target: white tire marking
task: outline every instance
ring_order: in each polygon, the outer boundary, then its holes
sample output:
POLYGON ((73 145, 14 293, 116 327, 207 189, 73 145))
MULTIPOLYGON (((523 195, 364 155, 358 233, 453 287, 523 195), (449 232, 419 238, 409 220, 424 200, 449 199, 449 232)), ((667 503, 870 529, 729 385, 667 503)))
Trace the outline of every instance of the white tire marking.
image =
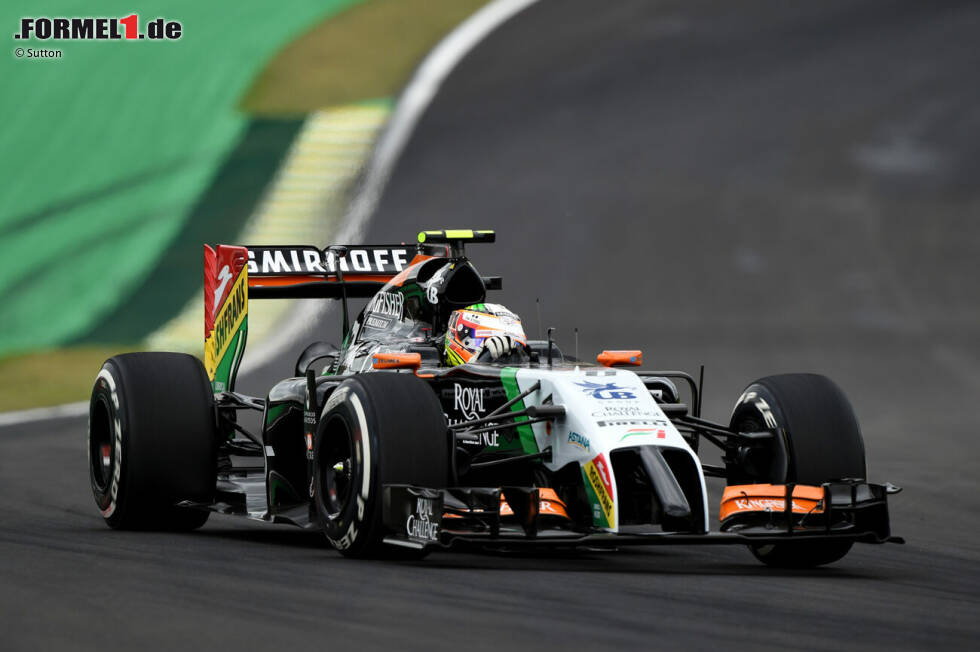
MULTIPOLYGON (((122 454, 122 442, 121 423, 118 414, 120 404, 114 379, 107 369, 103 368, 99 373, 96 380, 104 379, 109 386, 111 399, 117 413, 113 420, 113 429, 114 467, 109 489, 110 499, 110 504, 102 513, 104 518, 109 518, 116 511, 119 486, 121 478, 122 454)), ((91 432, 89 432, 89 441, 91 438, 91 432)))
POLYGON ((362 469, 363 467, 362 484, 360 494, 363 499, 367 500, 369 496, 370 483, 371 477, 371 451, 370 440, 365 417, 362 405, 356 394, 351 393, 350 400, 357 416, 360 429, 363 456, 362 469))

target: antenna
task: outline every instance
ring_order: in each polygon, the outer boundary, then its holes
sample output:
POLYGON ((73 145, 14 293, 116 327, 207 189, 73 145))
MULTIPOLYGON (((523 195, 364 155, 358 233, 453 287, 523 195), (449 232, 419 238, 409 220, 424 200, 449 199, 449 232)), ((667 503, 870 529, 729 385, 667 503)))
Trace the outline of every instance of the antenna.
POLYGON ((550 327, 547 329, 548 339, 548 358, 547 360, 549 368, 552 366, 553 350, 553 341, 552 336, 555 329, 554 327, 550 327))
POLYGON ((577 326, 574 330, 575 342, 575 358, 576 362, 579 361, 579 347, 578 330, 577 326))
POLYGON ((704 370, 705 368, 703 363, 700 367, 699 379, 698 388, 698 397, 696 409, 697 409, 697 417, 701 417, 701 412, 703 397, 704 370))
POLYGON ((542 339, 541 335, 542 323, 540 306, 540 302, 539 298, 536 298, 536 304, 538 327, 538 340, 542 339))

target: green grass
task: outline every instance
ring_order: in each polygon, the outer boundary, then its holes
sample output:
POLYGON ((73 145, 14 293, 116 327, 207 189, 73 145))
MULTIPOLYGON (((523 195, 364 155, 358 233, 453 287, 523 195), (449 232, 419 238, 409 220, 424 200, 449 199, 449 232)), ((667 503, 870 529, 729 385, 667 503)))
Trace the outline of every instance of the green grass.
MULTIPOLYGON (((0 117, 0 177, 3 181, 0 224, 0 355, 64 345, 83 335, 135 293, 186 224, 202 196, 248 128, 251 119, 237 106, 244 93, 277 52, 308 28, 360 0, 280 0, 273 5, 255 0, 231 4, 194 0, 152 0, 135 7, 130 0, 101 0, 95 7, 73 0, 46 0, 42 10, 34 1, 0 1, 0 24, 5 26, 9 48, 0 58, 0 117), (143 23, 153 15, 182 21, 184 28, 180 41, 45 42, 46 47, 64 51, 61 59, 33 60, 14 58, 12 34, 22 16, 86 16, 85 6, 91 15, 121 17, 138 10, 143 23)), ((39 47, 39 41, 21 41, 24 47, 39 47)))
MULTIPOLYGON (((86 400, 102 362, 112 355, 141 348, 95 345, 50 349, 89 327, 139 286, 221 166, 251 116, 279 118, 304 115, 319 108, 396 96, 424 56, 442 37, 488 0, 283 0, 270 24, 266 3, 245 3, 237 7, 232 31, 223 20, 225 8, 186 0, 174 0, 153 6, 154 14, 184 20, 185 38, 170 44, 66 44, 64 60, 42 63, 0 59, 6 92, 0 95, 0 114, 16 119, 0 129, 0 146, 6 152, 30 152, 30 156, 10 156, 0 168, 8 189, 0 216, 0 295, 6 306, 0 317, 0 351, 49 349, 0 359, 0 412, 86 400)), ((16 25, 19 15, 32 15, 26 5, 0 9, 4 24, 16 25)), ((133 9, 121 0, 112 0, 97 14, 122 16, 133 9)), ((73 15, 70 0, 56 0, 63 10, 47 12, 51 15, 73 15)))
POLYGON ((104 361, 115 354, 132 351, 135 347, 101 347, 91 346, 39 352, 9 357, 0 361, 0 411, 19 410, 79 401, 88 399, 95 378, 104 361))

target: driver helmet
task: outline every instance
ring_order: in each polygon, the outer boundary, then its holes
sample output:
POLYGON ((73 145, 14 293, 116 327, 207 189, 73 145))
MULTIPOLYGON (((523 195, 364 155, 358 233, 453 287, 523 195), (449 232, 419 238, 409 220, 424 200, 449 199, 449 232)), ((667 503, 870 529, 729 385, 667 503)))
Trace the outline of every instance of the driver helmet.
POLYGON ((490 338, 503 338, 507 344, 519 343, 522 349, 526 344, 527 340, 519 317, 501 304, 479 303, 451 312, 445 337, 445 355, 448 366, 455 366, 476 360, 483 351, 485 342, 490 338))

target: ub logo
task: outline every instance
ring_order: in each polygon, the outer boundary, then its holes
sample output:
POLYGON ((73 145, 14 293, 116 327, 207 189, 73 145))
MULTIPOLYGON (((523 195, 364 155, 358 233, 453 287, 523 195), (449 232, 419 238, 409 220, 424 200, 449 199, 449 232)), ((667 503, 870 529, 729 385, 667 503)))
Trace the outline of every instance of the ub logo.
POLYGON ((620 387, 614 383, 596 383, 585 381, 576 384, 583 388, 583 392, 592 396, 593 398, 602 400, 617 399, 636 399, 635 394, 628 388, 620 387))

